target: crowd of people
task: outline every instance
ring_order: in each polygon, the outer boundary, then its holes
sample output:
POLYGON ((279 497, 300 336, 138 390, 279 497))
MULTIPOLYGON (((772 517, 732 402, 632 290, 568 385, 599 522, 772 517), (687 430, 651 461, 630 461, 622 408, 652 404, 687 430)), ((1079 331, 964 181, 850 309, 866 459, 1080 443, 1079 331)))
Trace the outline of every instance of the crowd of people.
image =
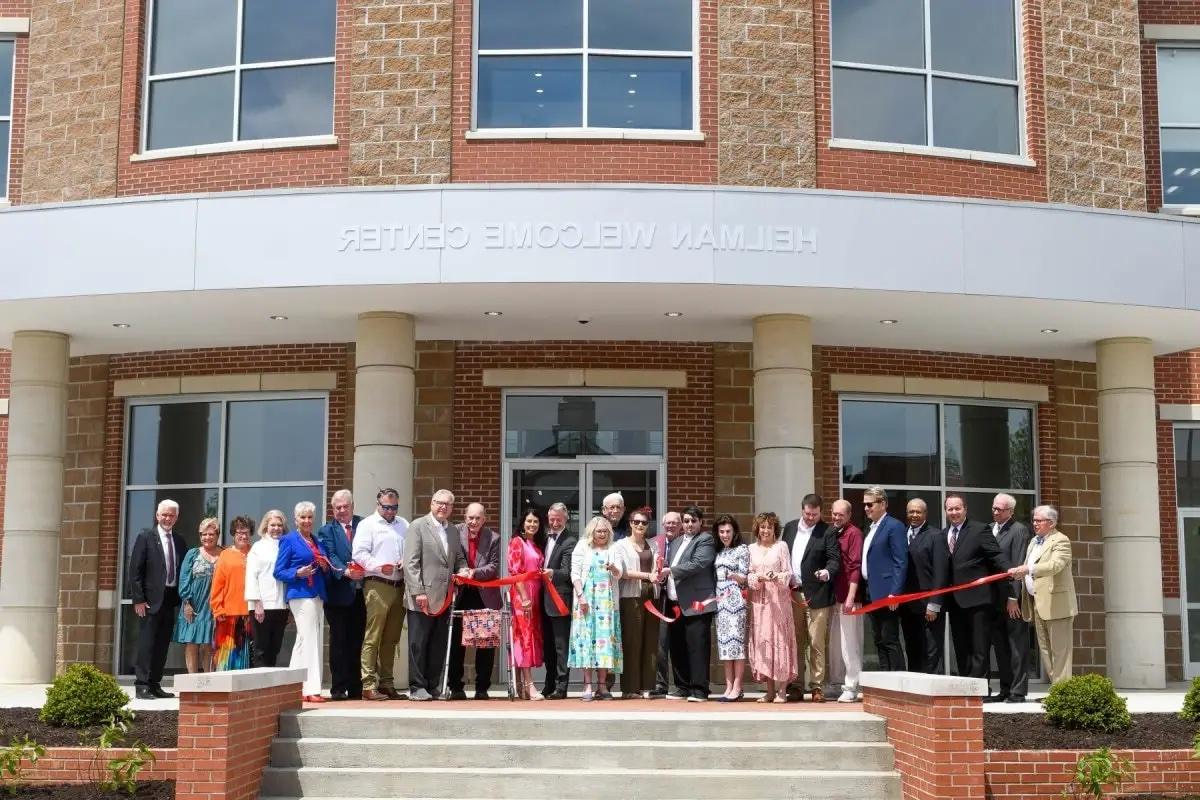
POLYGON ((1077 614, 1069 539, 1058 530, 1056 509, 1040 505, 1032 511, 1033 533, 1014 517, 1016 499, 996 494, 990 525, 968 517, 965 497, 950 493, 945 500, 946 528, 931 527, 925 501, 909 501, 903 523, 887 513, 888 493, 875 486, 864 493, 865 532, 853 523, 851 503, 835 500, 826 523, 819 495, 804 496, 801 517, 784 523, 772 512, 759 513, 746 537, 733 516, 721 515, 706 529, 703 511, 694 505, 663 515, 655 535, 651 508, 626 509, 621 494, 610 494, 578 535, 569 529, 570 510, 562 503, 524 513, 504 554, 482 504, 470 503, 459 524, 452 523, 455 498, 447 489, 434 493, 428 514, 410 523, 399 515, 399 492, 383 488, 371 516, 354 516, 351 492, 341 489, 330 500, 333 518, 318 528, 314 503, 297 503, 290 528, 282 511, 267 511, 252 543, 253 520, 239 515, 229 523, 233 546, 221 550, 219 522, 208 517, 199 524, 199 546, 188 550, 174 528, 180 509, 171 499, 158 504, 155 526, 138 534, 129 568, 138 632, 136 687, 138 697, 170 697, 161 685, 169 642, 182 643, 188 671, 277 666, 289 615, 297 631, 288 666, 305 669, 304 700, 326 703, 322 690, 324 622, 329 623, 330 700, 467 699, 464 675, 467 646, 475 648, 475 699, 488 698, 505 594, 511 621, 509 647, 516 695, 527 700, 566 699, 571 669, 583 673, 583 701, 612 699, 619 676, 621 697, 708 701, 712 634, 725 677, 720 702, 742 701, 745 672, 767 689, 758 702, 823 701, 831 685, 839 702, 856 702, 863 663, 864 617, 869 620, 880 669, 943 673, 947 618, 957 674, 987 679, 994 650, 1000 689, 989 701, 1023 702, 1028 688, 1031 629, 1035 632, 1046 675, 1054 683, 1071 673, 1072 618, 1077 614), (407 696, 395 687, 395 656, 406 622, 409 635, 407 696), (532 671, 540 666, 546 675, 539 692, 532 671))

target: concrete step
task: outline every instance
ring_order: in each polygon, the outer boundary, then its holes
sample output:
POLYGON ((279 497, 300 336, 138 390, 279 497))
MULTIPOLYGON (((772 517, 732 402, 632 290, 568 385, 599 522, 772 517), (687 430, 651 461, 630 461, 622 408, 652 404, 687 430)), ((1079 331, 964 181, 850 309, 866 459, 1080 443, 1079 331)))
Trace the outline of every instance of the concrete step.
MULTIPOLYGON (((319 798, 452 798, 460 800, 465 792, 486 787, 486 795, 497 800, 557 799, 562 800, 627 800, 632 797, 685 798, 692 800, 900 800, 900 778, 894 771, 761 769, 749 770, 704 769, 659 770, 655 769, 593 769, 587 760, 577 768, 562 769, 494 768, 265 768, 262 778, 262 797, 319 798)), ((394 743, 394 752, 404 748, 404 743, 394 743)), ((378 753, 383 761, 392 754, 378 753)))
POLYGON ((749 742, 718 740, 701 741, 601 740, 561 740, 548 749, 544 740, 442 739, 421 738, 400 743, 389 739, 308 738, 278 738, 273 742, 270 762, 273 767, 359 768, 380 766, 380 753, 387 753, 386 765, 398 768, 461 766, 467 753, 471 768, 531 767, 568 770, 584 764, 595 770, 631 767, 666 770, 703 769, 717 764, 729 770, 761 768, 764 764, 783 765, 796 770, 892 770, 893 750, 886 742, 817 742, 799 741, 749 742))
MULTIPOLYGON (((809 742, 886 742, 886 727, 882 718, 860 712, 753 712, 722 709, 718 712, 672 712, 664 701, 663 712, 589 711, 585 712, 517 710, 506 704, 498 711, 412 710, 397 702, 387 709, 317 710, 287 712, 280 717, 280 738, 293 739, 313 737, 337 739, 485 739, 498 742, 521 741, 566 741, 603 739, 608 742, 630 741, 809 742)), ((619 701, 611 704, 619 709, 619 701)))

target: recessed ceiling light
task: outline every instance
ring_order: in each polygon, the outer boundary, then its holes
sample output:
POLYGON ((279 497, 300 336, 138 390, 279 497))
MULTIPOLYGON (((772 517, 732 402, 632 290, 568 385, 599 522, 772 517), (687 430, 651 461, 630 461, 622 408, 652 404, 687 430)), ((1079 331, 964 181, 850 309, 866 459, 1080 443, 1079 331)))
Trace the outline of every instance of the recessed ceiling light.
POLYGON ((539 88, 534 91, 539 94, 540 94, 544 93, 544 89, 540 88, 539 88))
POLYGON ((886 325, 893 325, 898 324, 898 320, 894 319, 883 319, 879 320, 879 324, 886 325))
POLYGON ((282 315, 269 315, 269 319, 273 321, 285 321, 289 319, 288 316, 282 315))
POLYGON ((628 94, 632 95, 636 94, 636 90, 634 89, 630 89, 626 91, 628 91, 628 94))
POLYGON ((630 73, 629 76, 630 78, 635 79, 638 77, 637 73, 630 73))
POLYGON ((126 329, 131 327, 131 323, 118 322, 114 322, 116 323, 112 323, 112 327, 120 329, 126 329))
POLYGON ((534 77, 539 78, 541 78, 543 74, 540 72, 535 72, 534 75, 534 77))
POLYGON ((1039 331, 1043 334, 1055 334, 1059 333, 1059 329, 1055 328, 1044 328, 1039 331))
POLYGON ((664 315, 670 318, 677 318, 683 316, 683 312, 677 311, 667 311, 664 315))
POLYGON ((484 312, 485 316, 494 317, 500 317, 504 313, 500 311, 490 310, 484 312))

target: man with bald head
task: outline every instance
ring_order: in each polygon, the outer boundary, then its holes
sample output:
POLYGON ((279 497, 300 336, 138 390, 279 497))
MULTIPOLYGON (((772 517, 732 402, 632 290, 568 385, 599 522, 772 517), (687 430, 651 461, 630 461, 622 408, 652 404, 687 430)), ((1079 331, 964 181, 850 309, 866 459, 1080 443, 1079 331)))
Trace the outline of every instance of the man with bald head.
MULTIPOLYGON (((928 509, 925 500, 916 498, 908 502, 906 509, 908 552, 908 569, 906 575, 905 594, 943 589, 949 586, 949 551, 939 528, 928 523, 928 509)), ((942 673, 944 669, 943 655, 945 631, 945 615, 942 611, 943 599, 941 596, 905 603, 901 608, 901 623, 909 672, 942 673)))
POLYGON ((851 522, 852 507, 848 501, 840 499, 833 503, 831 511, 831 525, 827 534, 837 538, 842 567, 834 577, 834 619, 830 627, 829 658, 829 681, 834 684, 841 684, 842 690, 837 702, 850 703, 858 699, 858 687, 862 664, 863 630, 863 617, 849 613, 861 607, 863 536, 861 530, 851 522))
MULTIPOLYGON (((677 672, 671 669, 669 649, 669 631, 667 625, 660 625, 658 648, 656 660, 656 685, 650 694, 652 699, 665 697, 669 691, 671 676, 675 675, 675 686, 681 685, 677 672)), ((679 512, 668 512, 663 517, 659 525, 664 535, 656 537, 653 543, 657 561, 666 564, 666 548, 682 531, 682 521, 679 512)), ((657 601, 660 611, 665 613, 666 593, 661 591, 657 601)))
MULTIPOLYGON (((482 581, 494 580, 499 576, 500 536, 488 526, 485 507, 478 502, 467 505, 464 521, 455 526, 462 549, 466 556, 469 577, 482 581)), ((447 678, 447 685, 451 700, 465 700, 464 668, 465 650, 461 643, 462 617, 456 617, 451 623, 451 650, 447 678)), ((457 610, 500 609, 502 605, 500 588, 480 588, 464 585, 459 588, 456 603, 457 610)), ((475 685, 474 700, 486 700, 491 683, 495 652, 493 648, 475 648, 475 685)))

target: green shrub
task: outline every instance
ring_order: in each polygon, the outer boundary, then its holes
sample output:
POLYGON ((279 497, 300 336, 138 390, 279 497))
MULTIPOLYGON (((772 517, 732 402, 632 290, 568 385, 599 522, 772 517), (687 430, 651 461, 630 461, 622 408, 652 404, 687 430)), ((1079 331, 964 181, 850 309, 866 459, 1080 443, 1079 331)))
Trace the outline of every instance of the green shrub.
POLYGON ((1190 687, 1184 698, 1183 705, 1179 715, 1182 719, 1193 722, 1200 721, 1200 676, 1193 679, 1190 687))
POLYGON ((1044 705, 1047 721, 1059 727, 1070 729, 1080 729, 1097 732, 1114 732, 1127 730, 1133 724, 1124 699, 1118 696, 1112 682, 1106 677, 1095 674, 1073 676, 1052 686, 1044 705))
POLYGON ((47 688, 47 699, 40 713, 40 720, 53 725, 67 727, 84 727, 103 723, 129 703, 129 697, 121 688, 115 678, 87 664, 73 664, 47 688))

